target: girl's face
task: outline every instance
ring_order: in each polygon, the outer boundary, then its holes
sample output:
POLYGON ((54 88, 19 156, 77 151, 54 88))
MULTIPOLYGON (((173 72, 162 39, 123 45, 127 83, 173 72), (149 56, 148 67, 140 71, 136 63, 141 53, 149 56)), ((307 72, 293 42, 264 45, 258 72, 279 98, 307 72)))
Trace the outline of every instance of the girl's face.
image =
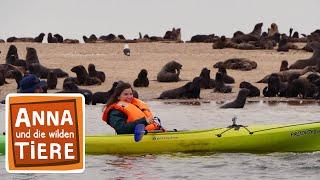
POLYGON ((130 103, 132 102, 133 98, 133 93, 131 88, 130 88, 123 90, 118 99, 120 101, 124 101, 130 103))

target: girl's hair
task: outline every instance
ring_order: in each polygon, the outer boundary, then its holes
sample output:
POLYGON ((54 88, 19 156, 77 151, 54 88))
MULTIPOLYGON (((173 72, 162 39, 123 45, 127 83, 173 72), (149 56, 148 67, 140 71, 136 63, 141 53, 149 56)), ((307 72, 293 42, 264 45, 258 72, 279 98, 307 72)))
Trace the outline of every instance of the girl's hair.
POLYGON ((106 107, 107 107, 112 104, 117 102, 120 95, 125 89, 127 89, 131 88, 132 91, 132 88, 130 84, 128 83, 127 83, 122 82, 118 84, 115 89, 114 92, 108 101, 106 105, 106 107))

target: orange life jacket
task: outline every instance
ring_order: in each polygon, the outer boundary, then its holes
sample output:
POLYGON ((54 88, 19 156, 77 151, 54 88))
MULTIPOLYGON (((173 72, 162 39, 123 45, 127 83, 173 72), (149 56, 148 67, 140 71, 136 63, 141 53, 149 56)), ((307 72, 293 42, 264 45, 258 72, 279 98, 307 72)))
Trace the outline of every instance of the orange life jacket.
MULTIPOLYGON (((103 113, 102 120, 106 122, 108 122, 108 115, 110 111, 110 110, 115 109, 120 111, 127 115, 127 122, 133 122, 139 119, 144 118, 148 118, 153 117, 153 115, 147 105, 142 101, 136 98, 134 98, 131 103, 120 101, 109 106, 105 108, 103 113)), ((159 125, 157 123, 153 123, 146 126, 145 130, 150 131, 159 129, 159 125)))

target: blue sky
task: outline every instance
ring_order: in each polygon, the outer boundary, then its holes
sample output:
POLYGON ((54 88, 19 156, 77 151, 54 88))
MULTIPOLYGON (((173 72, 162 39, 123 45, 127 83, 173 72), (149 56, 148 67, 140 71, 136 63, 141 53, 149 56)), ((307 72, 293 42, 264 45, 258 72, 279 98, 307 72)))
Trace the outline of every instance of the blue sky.
POLYGON ((320 21, 315 17, 319 17, 318 8, 320 5, 320 1, 316 0, 294 1, 296 0, 270 0, 266 1, 250 0, 225 0, 221 1, 209 0, 97 0, 6 0, 0 0, 0 20, 1 24, 0 35, 0 39, 5 39, 10 36, 34 36, 42 32, 61 33, 64 37, 81 39, 82 35, 89 35, 93 33, 97 35, 105 35, 110 33, 121 34, 128 38, 137 38, 139 33, 153 35, 163 36, 165 32, 173 27, 178 27, 182 28, 182 40, 189 40, 193 34, 211 34, 231 36, 235 31, 240 30, 244 32, 250 32, 254 25, 259 22, 264 22, 263 30, 266 31, 272 22, 277 22, 280 32, 288 32, 289 28, 292 27, 299 32, 308 34, 316 29, 320 29, 320 21))

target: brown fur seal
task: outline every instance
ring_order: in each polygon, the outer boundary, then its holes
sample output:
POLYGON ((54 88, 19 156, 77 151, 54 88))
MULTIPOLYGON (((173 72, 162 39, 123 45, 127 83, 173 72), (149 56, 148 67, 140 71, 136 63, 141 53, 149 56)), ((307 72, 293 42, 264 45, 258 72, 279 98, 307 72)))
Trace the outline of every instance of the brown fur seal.
POLYGON ((66 81, 63 85, 63 90, 58 92, 59 93, 82 93, 80 94, 84 95, 85 99, 85 104, 90 104, 92 100, 92 92, 89 90, 79 88, 75 83, 70 81, 66 81))
POLYGON ((63 43, 64 41, 63 35, 62 37, 60 34, 54 34, 53 36, 57 39, 58 43, 63 43))
POLYGON ((77 79, 76 84, 81 85, 87 86, 94 85, 99 85, 101 84, 101 80, 95 77, 90 77, 87 71, 84 67, 83 65, 79 65, 74 67, 70 70, 75 73, 76 73, 77 77, 77 79))
POLYGON ((238 70, 247 71, 257 68, 257 63, 254 61, 249 60, 244 58, 231 58, 233 59, 229 59, 223 62, 218 62, 212 67, 217 68, 218 68, 222 67, 228 69, 234 69, 238 70))
POLYGON ((224 82, 223 81, 223 74, 219 72, 217 72, 216 75, 215 81, 215 85, 214 92, 227 93, 231 93, 232 89, 232 87, 230 86, 226 86, 224 82))
POLYGON ((288 65, 288 61, 287 60, 283 60, 281 63, 280 70, 280 72, 283 71, 289 70, 288 65))
POLYGON ((221 108, 225 109, 226 108, 243 108, 246 102, 246 99, 250 92, 248 89, 244 88, 242 90, 241 88, 237 96, 237 97, 234 101, 227 103, 220 107, 221 108))
POLYGON ((47 78, 47 83, 48 89, 56 89, 56 87, 58 80, 56 73, 53 71, 49 71, 47 78))
POLYGON ((195 77, 192 82, 189 82, 184 85, 184 86, 177 88, 165 91, 157 98, 160 99, 185 99, 200 98, 200 93, 201 89, 200 87, 201 77, 195 77))
POLYGON ((62 69, 58 68, 48 68, 38 63, 32 63, 29 67, 29 71, 31 74, 35 74, 37 77, 42 78, 47 78, 50 71, 52 71, 56 74, 58 78, 67 77, 68 75, 68 73, 64 72, 62 69))
POLYGON ((260 96, 260 90, 256 87, 251 84, 251 83, 244 81, 240 83, 239 88, 245 88, 249 90, 250 92, 248 95, 248 97, 253 97, 260 96))
POLYGON ((97 35, 91 34, 89 38, 88 38, 85 36, 83 36, 83 39, 85 43, 94 43, 99 39, 95 36, 97 35))
POLYGON ((29 66, 34 63, 39 63, 40 65, 40 63, 37 53, 36 49, 31 47, 26 47, 27 52, 26 57, 26 63, 28 70, 29 68, 29 66))
POLYGON ((221 67, 218 69, 218 73, 219 72, 223 75, 223 79, 224 83, 231 84, 235 83, 235 82, 234 78, 228 75, 226 69, 227 68, 221 67))
POLYGON ((25 69, 27 68, 26 61, 22 59, 19 59, 19 58, 16 46, 14 45, 10 45, 9 49, 6 56, 6 64, 10 64, 16 66, 21 66, 25 69))
POLYGON ((211 79, 210 74, 210 70, 206 68, 203 68, 200 74, 201 79, 202 78, 200 83, 200 87, 204 89, 210 89, 214 88, 215 84, 215 80, 213 79, 211 79))
POLYGON ((45 35, 44 33, 40 33, 37 37, 34 38, 34 42, 41 43, 42 43, 43 40, 45 35))
POLYGON ((277 33, 279 33, 277 24, 276 23, 272 23, 270 28, 268 30, 268 37, 272 37, 277 33))
POLYGON ((179 75, 180 75, 180 71, 182 67, 183 66, 179 63, 175 61, 170 61, 164 66, 158 74, 157 77, 157 81, 160 82, 176 82, 180 80, 179 75))
POLYGON ((48 33, 47 42, 50 43, 58 43, 58 41, 56 37, 52 36, 52 34, 50 33, 48 33))
POLYGON ((68 44, 76 44, 80 43, 79 40, 75 39, 65 39, 64 38, 63 43, 68 44))
POLYGON ((308 58, 309 59, 304 59, 298 60, 293 64, 289 66, 289 69, 302 69, 306 67, 307 66, 315 66, 320 60, 320 42, 314 42, 310 43, 310 45, 313 50, 313 54, 312 57, 308 58))
POLYGON ((248 34, 244 34, 242 32, 242 34, 240 33, 233 37, 232 40, 234 42, 239 44, 240 43, 244 42, 255 41, 259 40, 260 36, 261 36, 263 23, 259 23, 257 24, 256 24, 252 32, 248 34))
POLYGON ((100 79, 101 82, 105 82, 106 76, 104 72, 102 71, 97 71, 94 64, 89 64, 88 67, 88 73, 90 77, 95 77, 99 79, 100 79))
POLYGON ((148 73, 146 69, 142 69, 139 73, 137 79, 135 79, 134 84, 133 82, 134 87, 147 87, 149 86, 149 82, 148 77, 147 78, 148 73))
MULTIPOLYGON (((275 73, 271 73, 274 74, 275 74, 279 76, 281 82, 287 82, 292 75, 302 76, 303 75, 307 73, 308 72, 312 72, 316 70, 316 68, 312 66, 308 66, 303 69, 292 70, 292 69, 290 70, 282 71, 275 73)), ((268 79, 270 78, 271 74, 270 74, 269 74, 259 81, 256 83, 268 83, 268 79)))
POLYGON ((95 105, 99 103, 106 104, 107 102, 114 92, 115 89, 118 84, 118 82, 114 82, 111 89, 109 91, 105 92, 97 92, 93 94, 92 101, 92 105, 95 105))

